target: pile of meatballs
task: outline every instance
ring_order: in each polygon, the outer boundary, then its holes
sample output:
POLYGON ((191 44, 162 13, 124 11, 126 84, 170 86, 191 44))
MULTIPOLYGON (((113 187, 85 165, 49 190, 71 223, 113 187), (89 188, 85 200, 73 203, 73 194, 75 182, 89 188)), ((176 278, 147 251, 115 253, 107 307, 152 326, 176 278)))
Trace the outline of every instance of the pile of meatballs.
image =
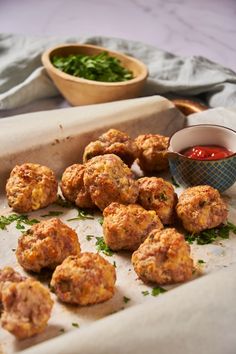
MULTIPOLYGON (((193 272, 193 261, 190 255, 190 248, 182 233, 172 226, 181 223, 188 232, 195 233, 218 226, 227 219, 227 208, 218 191, 209 186, 198 186, 186 189, 178 199, 172 184, 162 178, 156 177, 159 172, 169 168, 166 154, 169 138, 155 134, 140 135, 134 141, 126 133, 111 129, 85 147, 82 164, 74 164, 65 169, 59 185, 64 198, 80 208, 101 209, 104 218, 103 229, 105 243, 114 251, 125 250, 133 252, 131 259, 134 269, 140 279, 146 283, 154 283, 159 285, 172 284, 189 280, 193 272), (137 178, 131 168, 134 162, 137 163, 147 177, 137 178)), ((47 268, 52 270, 51 286, 60 301, 71 304, 86 305, 96 304, 110 299, 115 292, 116 271, 114 266, 97 253, 81 252, 80 243, 76 232, 57 218, 52 218, 34 225, 19 237, 16 255, 18 262, 26 271, 38 273, 47 268)), ((0 270, 0 299, 3 309, 1 320, 2 326, 20 339, 29 337, 44 330, 50 317, 53 304, 49 290, 33 278, 23 276, 8 266, 0 270)), ((38 164, 26 163, 13 169, 6 185, 7 198, 10 208, 19 213, 25 213, 46 207, 57 200, 58 183, 52 169, 38 164)))

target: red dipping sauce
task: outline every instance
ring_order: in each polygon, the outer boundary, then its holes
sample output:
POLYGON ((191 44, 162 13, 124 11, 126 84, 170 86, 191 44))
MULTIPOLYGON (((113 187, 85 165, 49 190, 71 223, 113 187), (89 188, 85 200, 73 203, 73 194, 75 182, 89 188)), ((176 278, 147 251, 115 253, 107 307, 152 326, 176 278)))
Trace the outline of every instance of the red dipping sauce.
POLYGON ((216 160, 224 158, 233 154, 233 152, 229 150, 224 147, 218 146, 198 145, 200 146, 196 146, 188 148, 180 152, 183 155, 196 160, 216 160))

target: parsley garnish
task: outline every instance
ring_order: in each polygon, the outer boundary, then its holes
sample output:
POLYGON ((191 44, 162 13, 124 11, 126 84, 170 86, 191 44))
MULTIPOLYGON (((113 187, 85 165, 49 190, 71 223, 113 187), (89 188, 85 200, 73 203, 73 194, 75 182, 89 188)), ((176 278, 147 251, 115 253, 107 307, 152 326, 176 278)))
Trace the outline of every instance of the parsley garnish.
POLYGON ((143 296, 145 296, 149 295, 149 291, 145 290, 147 291, 142 291, 143 296))
POLYGON ((68 74, 90 80, 105 82, 116 82, 125 81, 129 80, 133 78, 133 73, 129 70, 122 66, 120 61, 118 58, 110 56, 107 52, 104 51, 97 55, 90 56, 82 54, 71 54, 67 56, 53 56, 52 61, 53 65, 58 69, 68 74))
POLYGON ((8 216, 0 216, 0 228, 1 230, 5 230, 7 226, 16 221, 16 229, 20 230, 24 230, 25 229, 25 225, 32 225, 40 222, 36 219, 29 219, 27 215, 12 214, 8 216))
POLYGON ((61 211, 49 211, 49 213, 47 214, 41 215, 41 217, 45 217, 56 216, 62 215, 64 213, 61 211))
POLYGON ((72 323, 72 326, 78 328, 79 328, 79 324, 77 323, 72 323))
POLYGON ((155 297, 162 293, 166 292, 167 290, 161 287, 154 287, 152 290, 151 295, 155 297))
POLYGON ((57 200, 52 204, 60 206, 64 208, 70 208, 75 206, 70 202, 64 199, 59 195, 58 194, 57 200))
POLYGON ((173 176, 171 177, 172 183, 173 185, 178 188, 179 186, 180 188, 180 186, 176 181, 173 176))
POLYGON ((96 241, 97 239, 95 246, 96 244, 96 248, 98 252, 101 252, 108 256, 112 256, 114 252, 107 246, 105 242, 103 237, 96 237, 96 241))
POLYGON ((125 296, 123 296, 123 299, 124 303, 128 303, 131 299, 125 296))
POLYGON ((86 235, 87 242, 88 241, 89 241, 93 238, 95 237, 92 235, 86 235))
POLYGON ((98 217, 98 221, 102 227, 104 220, 103 216, 102 218, 101 216, 99 219, 98 217))
POLYGON ((82 220, 90 219, 94 219, 94 217, 85 210, 79 209, 78 210, 78 216, 74 218, 69 219, 66 221, 82 220))
POLYGON ((200 259, 198 260, 198 264, 202 264, 206 263, 204 260, 200 259))
POLYGON ((113 265, 116 269, 117 266, 115 261, 113 261, 113 265))
POLYGON ((165 193, 163 192, 161 193, 160 193, 159 197, 158 197, 160 201, 167 201, 168 198, 167 197, 165 193))
POLYGON ((195 234, 187 234, 186 233, 185 238, 188 243, 193 244, 193 242, 195 242, 199 245, 209 244, 214 242, 217 238, 228 239, 230 231, 232 231, 235 235, 236 233, 236 226, 230 222, 227 222, 227 224, 224 224, 218 227, 202 231, 202 232, 195 234))

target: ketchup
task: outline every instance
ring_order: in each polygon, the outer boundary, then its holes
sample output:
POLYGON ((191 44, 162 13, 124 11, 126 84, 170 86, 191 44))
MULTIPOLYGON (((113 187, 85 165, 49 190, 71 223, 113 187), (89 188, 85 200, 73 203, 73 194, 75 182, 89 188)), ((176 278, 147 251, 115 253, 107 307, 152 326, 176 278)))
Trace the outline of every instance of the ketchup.
POLYGON ((224 158, 233 154, 233 152, 223 147, 219 146, 197 145, 198 146, 191 147, 186 149, 179 153, 193 159, 200 160, 217 160, 223 158, 224 158))

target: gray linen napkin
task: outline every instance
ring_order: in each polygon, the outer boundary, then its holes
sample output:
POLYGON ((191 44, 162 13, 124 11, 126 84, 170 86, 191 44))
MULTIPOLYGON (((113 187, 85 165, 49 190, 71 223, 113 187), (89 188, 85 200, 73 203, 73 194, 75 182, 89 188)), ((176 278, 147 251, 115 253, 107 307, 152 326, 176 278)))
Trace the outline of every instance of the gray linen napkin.
POLYGON ((236 107, 236 73, 229 69, 223 67, 202 57, 195 57, 183 58, 158 49, 152 46, 143 43, 116 38, 96 37, 46 38, 32 37, 20 35, 8 34, 0 34, 0 110, 7 110, 15 108, 31 103, 35 100, 58 96, 59 93, 47 75, 41 64, 41 55, 44 50, 57 44, 78 42, 94 44, 120 51, 135 57, 143 61, 148 67, 150 74, 144 92, 144 96, 149 95, 160 94, 168 97, 168 95, 177 95, 201 98, 207 104, 212 107, 222 106, 229 107, 236 107))

